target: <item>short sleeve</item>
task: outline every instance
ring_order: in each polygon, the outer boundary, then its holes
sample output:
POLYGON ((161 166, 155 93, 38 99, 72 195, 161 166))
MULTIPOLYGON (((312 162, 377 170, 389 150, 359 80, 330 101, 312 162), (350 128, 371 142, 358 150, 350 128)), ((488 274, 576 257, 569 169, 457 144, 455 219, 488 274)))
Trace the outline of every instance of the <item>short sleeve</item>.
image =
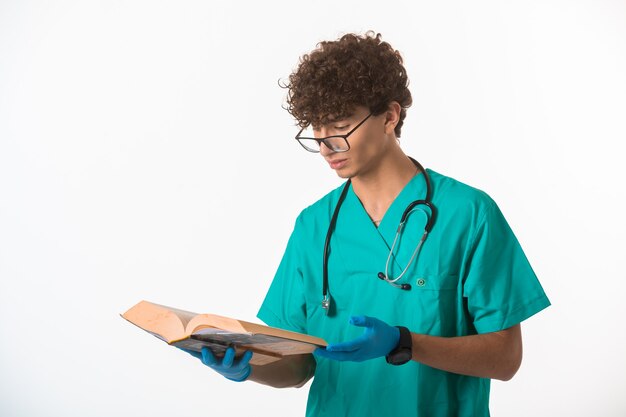
POLYGON ((302 255, 299 242, 301 238, 300 234, 299 221, 297 221, 289 240, 288 244, 273 280, 258 313, 257 317, 270 326, 306 334, 306 305, 303 287, 303 274, 300 265, 302 255))
POLYGON ((550 303, 519 243, 495 202, 489 199, 483 218, 479 223, 472 239, 466 266, 463 292, 466 299, 469 312, 478 333, 485 333, 503 330, 519 323, 547 307, 550 303))

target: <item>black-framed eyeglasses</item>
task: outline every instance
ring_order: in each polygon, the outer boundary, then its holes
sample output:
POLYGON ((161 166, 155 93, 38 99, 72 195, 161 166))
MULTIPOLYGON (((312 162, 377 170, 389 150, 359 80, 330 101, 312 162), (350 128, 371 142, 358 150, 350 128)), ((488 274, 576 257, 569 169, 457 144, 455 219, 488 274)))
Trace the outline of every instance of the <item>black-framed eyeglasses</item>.
POLYGON ((304 127, 299 131, 295 138, 305 150, 316 153, 320 153, 320 148, 322 143, 329 149, 334 152, 347 152, 350 148, 347 138, 373 114, 371 112, 370 114, 345 135, 334 135, 322 138, 308 137, 304 137, 300 136, 305 129, 304 127))

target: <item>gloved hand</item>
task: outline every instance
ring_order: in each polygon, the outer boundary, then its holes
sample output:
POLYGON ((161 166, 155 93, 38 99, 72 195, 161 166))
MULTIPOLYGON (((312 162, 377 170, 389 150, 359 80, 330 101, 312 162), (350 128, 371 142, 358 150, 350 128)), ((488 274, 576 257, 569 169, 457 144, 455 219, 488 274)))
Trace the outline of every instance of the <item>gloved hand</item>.
POLYGON ((211 349, 206 346, 202 348, 201 352, 197 352, 180 348, 182 350, 200 359, 204 364, 222 375, 226 378, 233 381, 240 382, 245 381, 249 376, 251 372, 251 367, 249 363, 253 353, 250 351, 246 351, 241 358, 235 361, 235 349, 231 347, 227 349, 222 360, 217 359, 211 350, 211 349))
POLYGON ((391 326, 380 320, 372 317, 362 316, 354 316, 350 318, 349 324, 365 328, 362 335, 353 340, 346 342, 334 344, 329 344, 325 349, 321 348, 316 349, 313 353, 317 356, 334 360, 361 362, 367 360, 385 356, 390 352, 399 344, 400 332, 398 328, 391 326))

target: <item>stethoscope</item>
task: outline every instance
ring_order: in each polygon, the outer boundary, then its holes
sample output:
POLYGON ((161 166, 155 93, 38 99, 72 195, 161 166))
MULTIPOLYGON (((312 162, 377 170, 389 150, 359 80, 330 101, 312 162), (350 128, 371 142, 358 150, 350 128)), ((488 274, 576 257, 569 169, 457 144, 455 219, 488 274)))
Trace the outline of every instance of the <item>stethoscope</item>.
MULTIPOLYGON (((398 284, 397 281, 403 277, 420 251, 422 246, 433 226, 436 215, 436 209, 431 200, 432 192, 430 178, 426 171, 419 162, 414 159, 409 157, 413 163, 420 171, 423 174, 426 185, 426 197, 422 200, 416 200, 410 203, 403 213, 385 265, 385 272, 379 272, 376 276, 396 288, 404 290, 411 290, 411 285, 407 283, 398 284), (425 211, 427 219, 423 234, 408 263, 401 273, 395 278, 390 278, 388 272, 389 265, 397 242, 409 214, 419 205, 427 206, 430 210, 430 215, 426 209, 425 211)), ((349 178, 343 188, 332 216, 326 237, 324 247, 323 270, 323 294, 322 307, 325 311, 326 315, 329 315, 331 304, 331 299, 328 290, 328 263, 330 252, 330 240, 335 227, 340 208, 346 196, 351 183, 349 178)))

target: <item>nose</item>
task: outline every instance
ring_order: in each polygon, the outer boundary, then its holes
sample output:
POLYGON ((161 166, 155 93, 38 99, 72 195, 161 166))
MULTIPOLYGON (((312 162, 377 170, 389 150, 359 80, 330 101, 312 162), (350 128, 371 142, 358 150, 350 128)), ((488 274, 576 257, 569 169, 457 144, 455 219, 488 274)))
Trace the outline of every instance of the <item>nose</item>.
POLYGON ((333 151, 329 148, 322 142, 321 144, 320 142, 320 154, 325 157, 335 152, 333 151))

